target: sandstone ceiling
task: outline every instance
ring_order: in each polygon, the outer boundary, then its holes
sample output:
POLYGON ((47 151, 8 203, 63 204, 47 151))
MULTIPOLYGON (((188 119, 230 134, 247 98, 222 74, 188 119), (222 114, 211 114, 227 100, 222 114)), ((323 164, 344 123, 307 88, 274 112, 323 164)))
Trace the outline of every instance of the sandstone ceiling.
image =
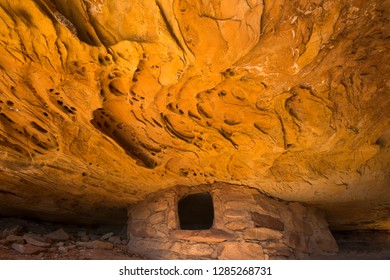
POLYGON ((390 230, 390 142, 389 63, 390 1, 342 0, 133 0, 0 0, 0 213, 4 215, 33 214, 43 218, 94 221, 119 215, 124 207, 141 200, 150 193, 179 184, 190 185, 219 182, 250 186, 280 199, 310 203, 326 210, 330 224, 336 229, 368 228, 390 230))

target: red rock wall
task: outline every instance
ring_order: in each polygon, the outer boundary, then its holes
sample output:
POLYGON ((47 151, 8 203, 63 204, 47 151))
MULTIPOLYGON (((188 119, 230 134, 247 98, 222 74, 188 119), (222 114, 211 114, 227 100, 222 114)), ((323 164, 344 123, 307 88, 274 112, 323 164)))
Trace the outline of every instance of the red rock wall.
POLYGON ((381 0, 224 0, 218 1, 160 0, 0 0, 0 214, 10 216, 34 216, 40 219, 88 223, 118 221, 121 214, 125 220, 127 205, 138 203, 150 194, 179 185, 198 185, 219 182, 250 186, 279 199, 317 205, 326 211, 329 223, 334 230, 368 229, 390 229, 389 213, 390 151, 390 75, 390 43, 390 2, 381 0))

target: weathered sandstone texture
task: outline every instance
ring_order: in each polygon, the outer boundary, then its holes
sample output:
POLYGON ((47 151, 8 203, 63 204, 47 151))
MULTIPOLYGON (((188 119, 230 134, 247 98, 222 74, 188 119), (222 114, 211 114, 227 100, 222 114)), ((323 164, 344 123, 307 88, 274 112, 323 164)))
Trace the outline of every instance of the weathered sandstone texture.
POLYGON ((390 229, 390 171, 389 35, 390 2, 386 0, 197 0, 0 0, 0 215, 33 215, 44 219, 92 222, 124 219, 127 206, 141 201, 149 194, 178 185, 193 186, 217 182, 249 186, 278 199, 314 204, 324 210, 333 229, 390 229))
MULTIPOLYGON (((308 257, 311 253, 319 255, 337 252, 338 248, 322 212, 315 208, 295 202, 289 203, 272 199, 266 196, 255 189, 223 184, 213 184, 194 187, 177 187, 152 195, 129 210, 128 236, 130 241, 129 245, 129 252, 153 259, 296 259, 308 257), (210 229, 194 230, 181 230, 178 209, 178 202, 183 196, 200 192, 208 192, 212 197, 214 208, 214 222, 210 229)), ((200 209, 193 209, 195 215, 200 209)))

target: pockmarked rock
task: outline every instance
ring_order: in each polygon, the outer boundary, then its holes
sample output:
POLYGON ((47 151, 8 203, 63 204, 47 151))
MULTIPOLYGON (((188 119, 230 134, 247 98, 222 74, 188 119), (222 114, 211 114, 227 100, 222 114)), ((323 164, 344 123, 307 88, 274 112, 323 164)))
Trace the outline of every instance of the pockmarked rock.
MULTIPOLYGON (((106 222, 119 223, 127 219, 127 206, 139 203, 149 195, 180 185, 197 186, 219 182, 249 187, 281 200, 313 204, 325 211, 330 228, 337 230, 363 229, 389 230, 390 132, 389 66, 390 4, 381 0, 327 0, 175 1, 169 0, 117 1, 1 0, 0 12, 0 215, 5 216, 27 216, 47 220, 93 224, 106 222)), ((238 194, 225 204, 230 210, 252 212, 270 216, 266 222, 252 222, 278 230, 294 227, 293 222, 281 224, 275 217, 278 211, 263 211, 256 200, 243 201, 238 194)), ((162 223, 173 223, 170 216, 149 216, 170 206, 162 199, 161 204, 138 210, 144 216, 162 223)), ((142 228, 139 233, 167 235, 156 229, 142 228)), ((229 230, 247 229, 249 225, 232 222, 229 230)), ((240 212, 229 212, 225 218, 234 218, 240 212)))

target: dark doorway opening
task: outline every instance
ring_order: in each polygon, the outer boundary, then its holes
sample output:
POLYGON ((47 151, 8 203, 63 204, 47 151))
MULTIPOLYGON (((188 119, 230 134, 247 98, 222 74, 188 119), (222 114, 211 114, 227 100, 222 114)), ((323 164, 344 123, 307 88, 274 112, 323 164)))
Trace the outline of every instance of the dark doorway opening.
POLYGON ((200 230, 209 229, 212 227, 214 219, 214 211, 212 199, 211 195, 206 192, 204 193, 200 193, 187 195, 180 199, 178 203, 178 209, 180 224, 180 228, 186 230, 200 230))

